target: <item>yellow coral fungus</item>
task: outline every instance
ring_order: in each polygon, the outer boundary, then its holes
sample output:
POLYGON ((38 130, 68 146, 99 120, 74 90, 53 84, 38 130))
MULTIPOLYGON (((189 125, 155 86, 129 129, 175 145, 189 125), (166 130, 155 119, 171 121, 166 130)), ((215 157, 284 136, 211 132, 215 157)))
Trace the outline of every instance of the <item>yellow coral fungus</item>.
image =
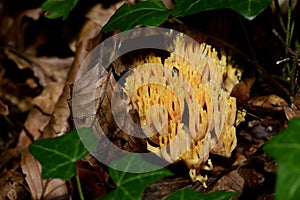
POLYGON ((130 103, 134 109, 138 112, 141 126, 152 141, 147 143, 147 149, 170 163, 182 160, 190 169, 191 180, 195 181, 199 180, 205 186, 207 178, 200 175, 200 169, 211 169, 212 165, 209 158, 209 152, 228 157, 236 146, 236 137, 234 124, 236 116, 236 99, 230 96, 231 89, 237 81, 237 77, 228 76, 228 70, 232 75, 232 66, 226 63, 226 56, 223 54, 219 60, 218 54, 212 47, 204 43, 200 45, 189 43, 183 40, 181 36, 178 36, 175 41, 170 56, 164 60, 151 54, 147 58, 136 60, 136 67, 126 79, 125 87, 125 91, 130 98, 130 103), (209 167, 204 164, 209 160, 209 167), (184 58, 178 55, 184 55, 184 58))

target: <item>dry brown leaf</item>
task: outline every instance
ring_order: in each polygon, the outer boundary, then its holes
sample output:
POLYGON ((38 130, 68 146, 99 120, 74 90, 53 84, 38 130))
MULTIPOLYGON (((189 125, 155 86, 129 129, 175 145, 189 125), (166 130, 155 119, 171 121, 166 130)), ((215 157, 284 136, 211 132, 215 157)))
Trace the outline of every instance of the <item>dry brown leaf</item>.
POLYGON ((24 177, 22 173, 18 172, 19 164, 20 163, 13 163, 15 164, 9 166, 5 166, 5 170, 2 171, 0 175, 0 199, 24 199, 29 198, 29 193, 30 192, 26 191, 26 188, 24 184, 24 177))
POLYGON ((47 123, 49 122, 50 118, 49 116, 45 115, 38 110, 37 108, 33 108, 28 115, 26 120, 24 124, 24 126, 26 129, 26 130, 33 138, 35 140, 39 138, 41 134, 41 132, 47 123))
POLYGON ((269 95, 267 96, 263 96, 253 97, 249 99, 248 104, 250 104, 250 105, 272 110, 279 111, 283 109, 283 107, 288 106, 289 106, 287 102, 283 99, 280 97, 276 95, 269 95))
POLYGON ((26 176, 26 180, 30 190, 32 197, 33 200, 44 199, 56 199, 60 198, 67 199, 68 195, 68 191, 65 182, 59 179, 46 180, 42 180, 41 175, 41 167, 38 161, 33 157, 29 151, 27 151, 22 154, 21 163, 21 167, 23 172, 26 176))
POLYGON ((14 61, 20 70, 28 68, 31 68, 31 64, 30 64, 29 60, 27 60, 14 50, 9 48, 4 48, 4 52, 5 54, 9 59, 14 61))
POLYGON ((7 116, 9 114, 9 110, 7 105, 5 104, 0 100, 0 115, 5 116, 7 116))
POLYGON ((63 134, 67 132, 69 128, 68 120, 71 114, 68 102, 71 98, 71 90, 70 86, 74 83, 76 76, 78 70, 81 64, 90 51, 98 44, 93 42, 93 38, 97 37, 101 27, 92 21, 88 20, 85 24, 81 30, 78 41, 78 47, 76 53, 75 59, 72 66, 70 70, 62 93, 55 106, 54 112, 51 118, 50 122, 45 129, 44 133, 44 137, 53 137, 59 134, 63 134))
POLYGON ((19 155, 20 155, 27 149, 29 145, 32 141, 31 140, 26 133, 26 131, 24 130, 22 130, 19 136, 19 139, 17 144, 15 148, 19 155))
MULTIPOLYGON (((48 84, 52 82, 65 82, 66 79, 70 68, 74 59, 73 57, 64 58, 50 57, 29 57, 31 56, 26 57, 14 50, 10 48, 4 48, 4 51, 6 55, 9 59, 14 61, 20 70, 22 70, 28 68, 32 70, 34 74, 34 76, 38 78, 39 80, 39 84, 43 86, 44 87, 48 84)), ((30 82, 26 84, 33 85, 30 82)), ((35 85, 32 86, 36 86, 36 83, 35 85)))
POLYGON ((291 107, 283 107, 284 112, 287 119, 290 120, 294 118, 296 118, 300 117, 300 110, 298 110, 298 109, 293 103, 291 107))
POLYGON ((240 194, 242 192, 245 182, 244 178, 243 177, 239 175, 238 170, 234 170, 224 175, 215 185, 213 189, 213 191, 234 191, 240 194))
POLYGON ((49 83, 44 89, 40 95, 33 99, 33 104, 41 109, 43 113, 50 115, 53 113, 55 105, 59 97, 62 92, 64 85, 63 83, 49 83))
POLYGON ((255 80, 255 77, 251 77, 240 81, 239 83, 235 85, 231 93, 231 95, 237 98, 237 102, 245 102, 249 99, 252 86, 255 80))
POLYGON ((103 5, 99 3, 94 6, 90 9, 86 15, 86 17, 95 23, 102 27, 107 23, 110 18, 115 12, 124 2, 125 1, 121 1, 113 5, 108 8, 103 8, 103 5))
POLYGON ((26 193, 25 188, 22 184, 15 182, 11 180, 2 185, 1 184, 0 191, 0 200, 14 200, 30 198, 28 197, 30 196, 26 197, 26 193))
POLYGON ((42 14, 42 10, 39 6, 38 8, 30 9, 18 13, 17 17, 10 19, 13 21, 11 21, 7 30, 4 34, 5 36, 4 40, 6 45, 9 46, 13 47, 19 52, 24 52, 24 43, 25 45, 24 38, 24 33, 26 26, 26 20, 22 20, 26 17, 34 20, 38 20, 42 14))
POLYGON ((31 68, 33 71, 35 76, 39 79, 39 83, 44 87, 48 84, 54 82, 60 82, 64 83, 66 80, 71 66, 74 59, 73 57, 64 58, 50 57, 29 57, 29 58, 32 62, 31 68))

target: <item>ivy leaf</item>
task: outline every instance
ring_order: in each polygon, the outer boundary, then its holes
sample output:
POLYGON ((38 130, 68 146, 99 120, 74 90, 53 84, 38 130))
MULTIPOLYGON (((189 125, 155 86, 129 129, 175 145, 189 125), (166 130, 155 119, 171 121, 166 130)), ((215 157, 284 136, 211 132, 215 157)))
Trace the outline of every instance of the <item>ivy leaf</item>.
POLYGON ((277 135, 267 142, 263 148, 264 150, 277 160, 278 164, 277 178, 276 183, 275 193, 276 199, 286 199, 284 200, 299 199, 300 197, 300 167, 299 169, 300 162, 298 159, 300 156, 300 118, 296 119, 289 120, 288 128, 283 131, 277 135))
POLYGON ((250 20, 254 19, 258 14, 262 12, 265 8, 271 4, 272 0, 225 0, 227 1, 221 0, 175 0, 175 7, 172 11, 171 14, 175 17, 181 17, 189 15, 198 13, 203 11, 210 10, 228 8, 234 10, 246 18, 250 20))
POLYGON ((59 137, 53 138, 49 138, 35 141, 30 145, 29 149, 33 156, 41 163, 42 167, 42 178, 46 179, 49 178, 60 178, 64 180, 70 179, 74 174, 76 170, 76 162, 84 157, 90 153, 85 147, 82 142, 78 133, 85 136, 89 138, 88 134, 91 138, 94 134, 92 128, 83 128, 81 129, 72 131, 66 134, 59 137))
POLYGON ((237 194, 234 192, 226 192, 220 191, 222 192, 201 193, 195 192, 194 190, 190 189, 186 188, 188 189, 182 189, 175 192, 170 195, 165 199, 168 200, 196 200, 194 199, 209 200, 215 199, 220 200, 228 200, 235 196, 237 194))
POLYGON ((157 166, 151 164, 143 160, 139 154, 130 154, 118 160, 113 161, 110 165, 112 168, 109 168, 109 173, 117 188, 105 196, 101 198, 101 200, 106 199, 108 200, 113 199, 128 200, 137 199, 141 199, 143 192, 148 185, 155 181, 160 179, 163 177, 174 175, 170 171, 164 168, 154 171, 143 173, 138 172, 142 172, 144 167, 148 170, 153 166, 153 168, 157 168, 157 166), (135 168, 137 173, 132 173, 124 172, 129 168, 135 168), (124 171, 120 171, 113 169, 113 167, 117 165, 123 167, 124 171))
POLYGON ((73 8, 78 4, 79 0, 48 0, 41 5, 43 6, 41 6, 43 10, 48 11, 48 13, 46 13, 46 17, 53 19, 54 19, 62 17, 64 21, 66 19, 73 8))
POLYGON ((146 1, 142 1, 135 5, 131 6, 125 3, 120 7, 110 19, 106 25, 102 28, 101 33, 107 31, 119 29, 121 31, 123 31, 131 29, 138 25, 153 26, 158 26, 167 20, 169 16, 169 10, 165 6, 162 1, 154 0, 150 0, 146 1))

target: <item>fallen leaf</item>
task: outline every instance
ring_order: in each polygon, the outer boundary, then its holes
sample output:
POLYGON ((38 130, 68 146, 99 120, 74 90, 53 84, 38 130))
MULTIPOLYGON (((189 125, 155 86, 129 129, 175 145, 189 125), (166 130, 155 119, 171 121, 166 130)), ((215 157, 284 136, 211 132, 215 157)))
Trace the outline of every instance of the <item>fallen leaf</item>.
POLYGON ((285 115, 288 120, 290 120, 294 118, 299 118, 300 116, 300 110, 298 110, 298 108, 292 104, 292 106, 290 107, 283 107, 285 115))
POLYGON ((124 2, 125 1, 121 1, 113 5, 108 8, 105 9, 101 3, 97 4, 91 8, 85 16, 89 19, 97 24, 102 27, 107 23, 110 18, 115 12, 124 2))
POLYGON ((240 194, 243 190, 245 182, 244 178, 238 173, 238 170, 234 170, 224 175, 214 186, 213 191, 234 191, 240 194))
POLYGON ((24 39, 25 34, 24 33, 25 29, 30 22, 23 19, 28 18, 29 18, 36 21, 37 20, 42 16, 42 10, 39 6, 38 8, 28 9, 24 11, 18 12, 17 14, 12 20, 6 32, 4 37, 5 45, 8 46, 15 48, 17 52, 23 52, 24 50, 24 46, 25 42, 24 39))
POLYGON ((27 60, 23 57, 16 51, 10 48, 4 48, 4 52, 7 57, 11 60, 15 62, 19 69, 22 70, 27 68, 31 68, 31 65, 29 60, 27 60))
POLYGON ((19 155, 20 155, 27 150, 27 149, 29 145, 32 141, 31 140, 26 133, 26 131, 24 130, 22 130, 19 136, 19 139, 17 144, 15 148, 19 155))
POLYGON ((58 100, 55 106, 54 111, 48 124, 45 128, 44 133, 44 138, 53 137, 59 134, 63 134, 67 132, 69 128, 69 124, 68 120, 71 114, 68 102, 71 98, 71 86, 74 82, 79 68, 88 54, 98 43, 93 43, 93 38, 97 37, 99 32, 100 26, 89 20, 84 24, 78 37, 78 47, 76 51, 75 60, 74 60, 68 75, 63 91, 58 100))
POLYGON ((64 85, 65 84, 61 83, 57 82, 59 83, 51 83, 46 86, 43 90, 41 94, 33 99, 33 105, 37 106, 38 107, 42 110, 42 112, 48 115, 50 115, 53 113, 55 106, 56 103, 59 97, 62 92, 64 85))
POLYGON ((232 90, 231 95, 237 98, 237 102, 242 103, 246 102, 249 99, 252 86, 255 80, 255 77, 251 77, 240 81, 239 83, 234 86, 232 90))
POLYGON ((5 116, 7 116, 9 114, 9 110, 7 105, 5 104, 0 100, 0 115, 5 116))
POLYGON ((284 108, 282 107, 288 106, 288 104, 285 100, 280 97, 276 95, 269 95, 267 96, 263 96, 253 97, 249 99, 247 103, 252 106, 260 107, 265 109, 269 109, 277 111, 280 111, 284 108))
POLYGON ((39 83, 44 87, 45 87, 50 83, 56 82, 63 83, 66 81, 68 74, 74 60, 74 58, 72 57, 63 58, 53 57, 31 57, 33 56, 27 58, 30 59, 31 63, 31 68, 34 73, 35 77, 39 78, 39 83))
POLYGON ((26 176, 25 178, 29 188, 32 196, 30 197, 34 200, 43 199, 50 199, 67 198, 68 196, 68 190, 64 181, 60 179, 42 180, 41 173, 41 167, 39 163, 32 155, 29 151, 25 151, 22 155, 21 160, 21 167, 23 172, 26 176))
POLYGON ((27 132, 31 135, 34 140, 38 139, 41 135, 42 130, 43 132, 43 127, 49 122, 50 118, 50 116, 45 115, 38 110, 37 108, 32 108, 34 109, 31 109, 24 124, 25 127, 27 132))

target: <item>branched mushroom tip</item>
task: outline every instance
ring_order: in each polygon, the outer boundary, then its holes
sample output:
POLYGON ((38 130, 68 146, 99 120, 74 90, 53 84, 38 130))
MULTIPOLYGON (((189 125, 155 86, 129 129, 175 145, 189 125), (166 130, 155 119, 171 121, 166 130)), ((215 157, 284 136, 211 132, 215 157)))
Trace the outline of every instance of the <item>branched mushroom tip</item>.
POLYGON ((207 176, 200 176, 200 169, 210 170, 213 166, 209 158, 209 153, 219 154, 223 156, 230 157, 233 150, 236 146, 235 122, 236 116, 236 98, 229 96, 234 85, 238 83, 240 74, 236 73, 235 69, 228 63, 225 54, 218 58, 218 53, 209 45, 203 43, 199 45, 192 43, 186 42, 180 34, 174 42, 173 48, 169 57, 162 62, 161 58, 151 54, 144 59, 137 59, 135 62, 136 67, 126 79, 124 90, 130 98, 130 105, 138 112, 141 126, 149 137, 152 143, 147 142, 147 149, 162 158, 171 163, 182 160, 190 169, 190 176, 192 181, 199 181, 206 187, 207 176), (208 166, 203 165, 208 161, 208 166))

